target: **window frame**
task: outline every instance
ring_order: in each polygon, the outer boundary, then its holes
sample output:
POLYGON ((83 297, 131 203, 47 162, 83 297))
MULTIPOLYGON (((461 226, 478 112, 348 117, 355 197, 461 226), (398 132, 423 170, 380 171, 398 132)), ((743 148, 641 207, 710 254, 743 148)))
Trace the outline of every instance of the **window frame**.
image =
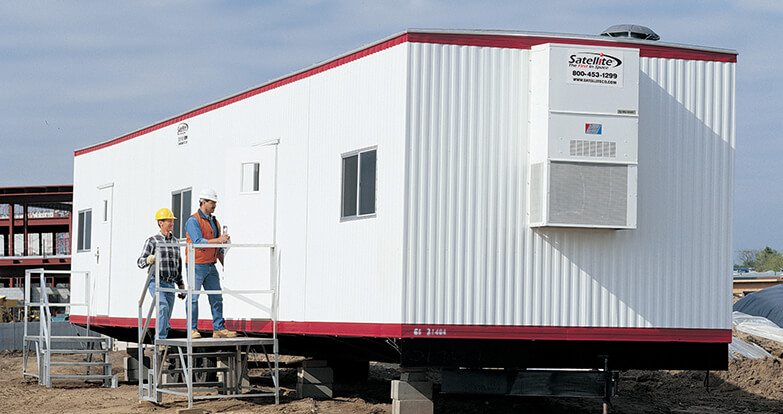
POLYGON ((92 208, 80 210, 77 213, 77 229, 78 233, 77 242, 77 253, 87 252, 91 252, 92 230, 92 208), (89 213, 89 227, 86 219, 89 213))
POLYGON ((177 219, 175 221, 175 227, 173 230, 173 235, 179 239, 185 238, 185 223, 191 214, 189 210, 192 205, 193 198, 192 197, 192 186, 171 191, 171 209, 177 219), (190 192, 190 205, 187 212, 184 212, 183 207, 183 196, 186 192, 190 192), (179 217, 177 214, 173 204, 175 195, 179 195, 179 217), (180 234, 178 236, 176 230, 180 230, 180 234))
POLYGON ((240 163, 240 180, 239 194, 243 195, 248 194, 259 194, 261 191, 261 182, 260 178, 261 168, 261 161, 247 161, 240 163), (244 191, 244 182, 245 178, 244 173, 244 169, 245 165, 255 165, 252 177, 254 181, 251 188, 257 184, 257 190, 244 191))
POLYGON ((378 209, 377 198, 378 190, 378 166, 377 145, 356 150, 341 154, 340 163, 340 209, 339 213, 340 217, 340 222, 352 221, 377 217, 378 209), (372 213, 360 214, 362 162, 361 154, 375 151, 375 168, 374 203, 374 209, 372 213), (344 206, 344 167, 345 159, 353 156, 357 157, 356 193, 355 202, 356 211, 355 215, 343 216, 344 206))

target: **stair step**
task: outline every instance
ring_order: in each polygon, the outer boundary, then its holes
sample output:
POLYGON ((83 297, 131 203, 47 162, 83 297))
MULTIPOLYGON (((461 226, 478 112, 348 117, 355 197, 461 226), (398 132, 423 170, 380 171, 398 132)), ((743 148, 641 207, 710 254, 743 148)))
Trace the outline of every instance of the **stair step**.
POLYGON ((50 377, 52 379, 76 379, 91 380, 95 380, 112 379, 113 375, 89 374, 90 375, 82 374, 51 374, 50 377))
MULTIPOLYGON (((216 381, 214 382, 199 382, 193 381, 194 388, 214 387, 219 386, 224 386, 223 382, 216 381)), ((185 387, 188 385, 184 382, 180 383, 178 382, 176 383, 163 383, 158 385, 158 388, 172 388, 185 387)))
POLYGON ((111 351, 107 350, 95 350, 73 349, 49 349, 48 352, 55 354, 107 354, 111 351))
POLYGON ((111 362, 101 362, 103 361, 95 362, 75 362, 61 361, 56 362, 51 362, 50 365, 55 366, 102 366, 111 365, 111 362))
MULTIPOLYGON (((111 340, 111 338, 100 337, 82 336, 50 336, 50 341, 55 342, 107 342, 111 340)), ((29 335, 25 336, 25 340, 31 341, 32 340, 41 340, 46 338, 35 335, 29 335)))
MULTIPOLYGON (((209 357, 230 356, 236 356, 236 352, 220 351, 216 351, 214 352, 193 352, 191 355, 195 357, 209 357)), ((169 352, 168 355, 169 358, 179 358, 179 352, 169 352)), ((185 357, 187 357, 187 353, 181 354, 185 357)))
MULTIPOLYGON (((228 372, 228 367, 197 367, 192 369, 195 372, 228 372)), ((184 370, 180 368, 172 369, 163 370, 162 373, 168 373, 181 372, 184 370)))

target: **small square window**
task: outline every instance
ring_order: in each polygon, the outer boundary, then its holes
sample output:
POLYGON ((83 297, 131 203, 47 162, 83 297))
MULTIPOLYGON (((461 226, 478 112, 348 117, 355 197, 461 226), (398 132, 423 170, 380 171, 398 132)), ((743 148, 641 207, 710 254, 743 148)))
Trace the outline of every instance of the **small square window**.
POLYGON ((351 218, 375 215, 376 209, 376 149, 371 149, 344 154, 342 160, 342 193, 341 218, 351 218))
POLYGON ((260 189, 260 163, 243 163, 242 165, 241 188, 241 192, 245 193, 250 192, 258 192, 260 189))

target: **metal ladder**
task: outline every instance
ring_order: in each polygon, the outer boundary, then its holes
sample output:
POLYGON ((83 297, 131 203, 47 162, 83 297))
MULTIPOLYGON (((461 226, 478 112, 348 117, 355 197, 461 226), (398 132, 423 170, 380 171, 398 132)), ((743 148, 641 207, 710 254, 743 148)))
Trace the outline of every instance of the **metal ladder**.
MULTIPOLYGON (((194 400, 229 398, 245 398, 274 397, 275 404, 279 403, 280 388, 279 379, 279 349, 277 335, 278 296, 277 291, 279 284, 279 252, 275 244, 200 244, 197 248, 268 248, 270 252, 270 289, 254 290, 234 290, 230 289, 195 291, 195 266, 188 267, 188 289, 160 288, 160 253, 156 248, 155 272, 147 277, 138 304, 138 325, 139 399, 160 404, 164 393, 188 398, 188 408, 192 408, 194 400), (269 314, 272 334, 267 337, 208 338, 193 339, 191 331, 191 298, 194 293, 230 295, 269 314), (159 293, 186 293, 186 338, 160 339, 156 328, 153 340, 148 341, 148 331, 155 311, 159 306, 160 297, 159 293), (260 348, 265 356, 273 389, 272 393, 252 390, 246 393, 243 389, 243 379, 247 377, 249 356, 254 348, 260 348), (154 275, 156 293, 144 319, 143 308, 149 284, 154 275), (222 380, 195 382, 196 373, 220 373, 222 380), (263 305, 247 296, 256 294, 270 294, 270 306, 263 305), (213 357, 222 366, 210 367, 198 367, 198 361, 213 357), (150 356, 151 367, 144 376, 143 364, 146 354, 150 356)), ((185 248, 190 263, 195 263, 195 246, 190 243, 158 243, 160 247, 185 248)))
POLYGON ((56 271, 41 269, 30 269, 25 271, 23 357, 22 372, 24 377, 36 378, 39 384, 51 388, 54 380, 69 380, 102 381, 104 386, 113 388, 117 386, 117 377, 113 374, 109 355, 113 345, 112 338, 104 336, 53 336, 51 308, 68 308, 74 306, 87 306, 87 332, 90 333, 89 326, 89 272, 69 271, 56 271), (49 303, 45 279, 45 274, 83 274, 85 278, 85 303, 49 303), (37 335, 30 334, 28 327, 31 307, 38 307, 39 315, 39 331, 37 335), (36 273, 40 279, 40 297, 37 302, 32 302, 31 276, 36 273), (76 368, 85 372, 59 372, 64 368, 76 368), (33 370, 30 366, 31 352, 35 355, 36 366, 33 370), (82 357, 77 361, 74 356, 82 357))

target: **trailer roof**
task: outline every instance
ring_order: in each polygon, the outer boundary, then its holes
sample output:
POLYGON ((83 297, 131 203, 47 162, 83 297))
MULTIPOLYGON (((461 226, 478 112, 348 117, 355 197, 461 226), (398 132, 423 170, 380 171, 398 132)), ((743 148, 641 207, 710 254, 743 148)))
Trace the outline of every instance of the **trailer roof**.
POLYGON ((129 133, 74 151, 74 157, 102 149, 166 127, 279 87, 289 84, 406 42, 522 49, 529 49, 537 44, 554 43, 596 46, 638 48, 642 57, 646 57, 725 62, 736 62, 737 52, 733 50, 628 38, 618 38, 605 36, 513 31, 485 30, 449 30, 427 29, 409 29, 404 31, 303 69, 218 100, 129 133))

